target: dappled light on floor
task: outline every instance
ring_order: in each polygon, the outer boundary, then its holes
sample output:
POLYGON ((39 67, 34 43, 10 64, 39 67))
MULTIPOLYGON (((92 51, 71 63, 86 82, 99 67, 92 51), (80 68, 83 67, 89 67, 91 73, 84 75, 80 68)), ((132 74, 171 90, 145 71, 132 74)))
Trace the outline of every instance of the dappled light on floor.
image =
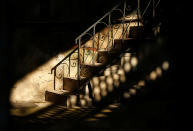
POLYGON ((169 69, 169 62, 168 61, 164 61, 162 65, 163 70, 165 70, 165 71, 169 69))

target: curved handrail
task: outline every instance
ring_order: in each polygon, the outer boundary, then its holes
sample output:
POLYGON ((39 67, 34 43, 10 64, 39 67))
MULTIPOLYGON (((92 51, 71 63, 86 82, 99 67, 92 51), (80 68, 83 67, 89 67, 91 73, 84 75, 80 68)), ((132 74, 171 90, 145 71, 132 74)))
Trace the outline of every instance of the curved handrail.
POLYGON ((71 55, 79 48, 77 47, 67 55, 57 64, 52 68, 51 69, 51 73, 52 75, 52 71, 56 69, 59 65, 71 55))

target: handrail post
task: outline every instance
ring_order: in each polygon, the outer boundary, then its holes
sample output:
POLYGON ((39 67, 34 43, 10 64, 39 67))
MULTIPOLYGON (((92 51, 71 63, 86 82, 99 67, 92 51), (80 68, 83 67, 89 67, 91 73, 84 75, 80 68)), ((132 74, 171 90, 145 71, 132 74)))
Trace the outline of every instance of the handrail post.
POLYGON ((55 79, 56 73, 56 69, 54 69, 54 91, 56 87, 55 86, 55 79))
POLYGON ((71 64, 70 60, 71 54, 69 57, 69 69, 68 74, 69 72, 68 76, 70 77, 70 68, 71 64))
POLYGON ((79 38, 78 47, 78 67, 77 65, 78 70, 77 68, 78 72, 77 77, 79 78, 77 78, 79 82, 80 80, 80 50, 81 42, 81 38, 79 38))
POLYGON ((139 26, 139 21, 140 9, 140 0, 138 0, 138 2, 137 12, 138 22, 138 28, 139 26))
POLYGON ((111 38, 113 48, 114 46, 114 41, 113 28, 114 28, 112 24, 111 26, 111 38))
POLYGON ((152 3, 153 8, 152 10, 153 20, 153 24, 155 21, 154 22, 155 18, 155 0, 153 0, 152 3))
POLYGON ((84 60, 85 56, 85 51, 86 45, 84 43, 83 50, 83 54, 82 63, 85 63, 85 58, 84 60))
POLYGON ((108 27, 108 41, 107 45, 108 43, 107 48, 109 52, 109 47, 110 49, 109 44, 109 35, 111 24, 111 11, 109 14, 108 27))
POLYGON ((125 28, 124 30, 125 18, 125 14, 126 4, 126 0, 124 0, 123 15, 123 31, 122 36, 123 34, 122 39, 122 44, 124 41, 124 34, 125 28))
POLYGON ((96 24, 93 28, 93 44, 92 42, 93 52, 92 63, 94 66, 94 48, 95 36, 95 30, 96 24))
POLYGON ((98 32, 98 40, 97 51, 99 50, 100 40, 100 32, 98 32))
POLYGON ((140 35, 139 37, 140 28, 139 30, 140 22, 140 17, 139 19, 140 11, 140 0, 138 0, 137 14, 138 24, 137 22, 138 26, 137 33, 137 39, 139 39, 140 35))

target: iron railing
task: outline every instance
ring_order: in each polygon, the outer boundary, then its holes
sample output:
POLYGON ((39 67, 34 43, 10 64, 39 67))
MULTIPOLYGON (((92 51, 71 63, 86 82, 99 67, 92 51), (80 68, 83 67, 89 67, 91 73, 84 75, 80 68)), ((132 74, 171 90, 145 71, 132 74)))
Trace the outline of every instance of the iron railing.
MULTIPOLYGON (((70 71, 71 65, 71 57, 73 54, 77 54, 76 58, 77 60, 77 72, 75 76, 78 81, 80 81, 81 62, 85 63, 83 62, 85 61, 84 54, 85 43, 82 43, 82 39, 85 35, 89 35, 91 37, 92 43, 92 64, 95 64, 94 54, 95 48, 95 43, 99 44, 100 37, 100 33, 98 33, 98 41, 96 43, 95 39, 96 32, 96 28, 98 24, 104 24, 108 29, 107 35, 104 37, 107 37, 107 48, 108 52, 110 49, 109 45, 112 41, 112 45, 114 45, 114 40, 112 20, 111 16, 114 11, 119 11, 122 15, 123 19, 121 22, 123 28, 122 29, 122 40, 124 43, 124 36, 126 33, 130 25, 130 22, 125 28, 125 18, 127 7, 127 1, 125 0, 118 4, 114 7, 97 21, 82 33, 75 39, 76 46, 77 45, 75 49, 74 49, 67 55, 57 64, 51 69, 51 74, 52 74, 54 70, 54 89, 55 91, 55 86, 56 80, 55 82, 56 73, 57 73, 56 71, 59 65, 64 64, 62 63, 66 60, 69 60, 68 72, 68 76, 71 77, 70 72, 71 74, 71 69, 70 71), (82 45, 84 46, 83 49, 82 61, 81 60, 81 52, 80 52, 82 45), (108 23, 105 23, 103 20, 106 18, 108 18, 108 23), (88 33, 91 31, 92 31, 92 33, 88 33), (111 32, 111 36, 110 34, 111 32)), ((155 15, 155 9, 158 5, 160 2, 160 0, 156 3, 155 4, 155 0, 149 0, 149 2, 142 14, 143 15, 140 15, 140 0, 137 0, 137 11, 138 27, 140 22, 140 16, 142 16, 141 18, 143 18, 151 3, 152 1, 153 5, 153 18, 155 15)), ((97 51, 99 48, 98 46, 97 51)), ((117 31, 119 29, 118 27, 117 31)))

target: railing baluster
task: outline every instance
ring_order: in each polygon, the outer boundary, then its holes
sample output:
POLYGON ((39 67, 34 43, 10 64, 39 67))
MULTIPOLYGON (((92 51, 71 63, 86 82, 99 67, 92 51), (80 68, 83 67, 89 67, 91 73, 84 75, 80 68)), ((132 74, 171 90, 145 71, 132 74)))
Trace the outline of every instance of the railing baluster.
POLYGON ((56 69, 54 69, 54 91, 56 87, 55 86, 55 79, 56 73, 56 69))
POLYGON ((68 74, 69 72, 68 76, 70 77, 70 70, 71 64, 70 60, 71 54, 69 57, 69 70, 68 74))
POLYGON ((153 15, 152 13, 153 17, 154 20, 155 16, 155 0, 153 0, 152 4, 153 8, 153 13, 152 11, 153 15))
POLYGON ((124 30, 125 26, 124 28, 125 22, 125 16, 126 4, 126 0, 124 1, 124 5, 123 9, 124 7, 123 12, 123 38, 122 42, 124 42, 124 37, 125 33, 124 35, 125 28, 124 30))
POLYGON ((98 40, 97 51, 99 50, 100 38, 100 32, 98 32, 98 40))
POLYGON ((140 11, 140 0, 138 0, 137 15, 138 22, 138 26, 139 28, 139 23, 140 19, 139 21, 140 17, 139 19, 140 11))
POLYGON ((93 43, 92 44, 93 50, 92 63, 94 66, 94 48, 95 36, 95 27, 97 26, 94 26, 93 29, 93 43))
POLYGON ((113 28, 114 28, 112 24, 111 26, 111 38, 113 48, 114 46, 114 41, 113 28))
POLYGON ((108 52, 110 50, 109 47, 110 49, 109 44, 109 34, 111 26, 111 13, 109 13, 109 17, 108 26, 108 39, 107 48, 108 52))
POLYGON ((78 81, 80 81, 80 50, 81 42, 81 38, 79 38, 78 47, 78 64, 77 69, 78 67, 77 71, 78 69, 78 76, 77 74, 78 79, 77 77, 78 81))
POLYGON ((85 51, 86 45, 84 45, 83 48, 83 63, 85 63, 85 51))

